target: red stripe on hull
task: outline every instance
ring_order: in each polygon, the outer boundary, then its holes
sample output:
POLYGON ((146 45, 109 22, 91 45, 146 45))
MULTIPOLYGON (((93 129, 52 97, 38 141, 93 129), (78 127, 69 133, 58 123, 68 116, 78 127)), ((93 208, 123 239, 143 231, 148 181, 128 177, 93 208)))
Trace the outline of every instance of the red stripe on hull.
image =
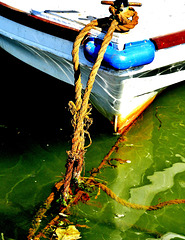
POLYGON ((185 30, 182 31, 170 34, 165 35, 163 36, 155 37, 151 39, 155 45, 157 50, 158 50, 171 47, 178 45, 183 44, 185 43, 185 30))

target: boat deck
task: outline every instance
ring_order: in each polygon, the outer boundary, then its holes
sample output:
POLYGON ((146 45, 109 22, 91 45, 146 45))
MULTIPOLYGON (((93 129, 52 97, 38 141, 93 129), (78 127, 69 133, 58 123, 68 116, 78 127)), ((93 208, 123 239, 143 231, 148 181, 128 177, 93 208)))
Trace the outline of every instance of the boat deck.
MULTIPOLYGON (((130 31, 129 34, 124 34, 124 38, 125 42, 133 41, 137 41, 171 33, 183 30, 184 27, 185 4, 184 0, 178 0, 178 4, 174 4, 174 1, 170 0, 156 0, 155 2, 147 0, 140 0, 142 7, 134 7, 138 13, 139 17, 139 23, 134 29, 134 31, 130 31)), ((53 1, 45 0, 40 1, 34 0, 25 1, 19 0, 14 1, 12 0, 2 0, 2 2, 16 8, 29 13, 36 11, 43 12, 47 18, 54 19, 54 21, 59 22, 64 19, 68 19, 77 23, 84 25, 91 21, 92 19, 97 18, 108 17, 110 14, 108 10, 109 6, 101 4, 101 0, 94 0, 90 2, 85 0, 73 1, 75 0, 70 1, 52 0, 53 1)))

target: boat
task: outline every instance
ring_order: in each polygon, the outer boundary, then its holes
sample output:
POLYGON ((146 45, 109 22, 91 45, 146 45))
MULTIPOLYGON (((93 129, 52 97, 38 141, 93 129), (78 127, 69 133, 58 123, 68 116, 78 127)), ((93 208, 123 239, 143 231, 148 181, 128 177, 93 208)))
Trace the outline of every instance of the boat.
MULTIPOLYGON (((90 99, 93 105, 113 124, 113 128, 116 133, 122 133, 152 102, 159 93, 169 86, 185 80, 185 26, 184 22, 185 6, 184 0, 178 0, 178 4, 175 4, 173 0, 156 0, 155 2, 150 0, 141 0, 141 4, 137 3, 135 8, 139 17, 139 22, 134 29, 124 33, 115 32, 105 54, 104 59, 97 75, 91 94, 90 99)), ((2 0, 0 3, 0 46, 5 50, 19 59, 32 66, 60 80, 69 84, 74 85, 74 76, 72 58, 71 53, 75 39, 81 29, 92 20, 110 16, 107 4, 111 5, 113 2, 97 0, 90 1, 82 0, 77 1, 51 0, 53 1, 46 0, 42 1, 2 0)), ((105 35, 105 31, 98 27, 90 31, 90 32, 80 48, 79 54, 83 88, 85 88, 89 74, 92 68, 102 41, 105 35)))

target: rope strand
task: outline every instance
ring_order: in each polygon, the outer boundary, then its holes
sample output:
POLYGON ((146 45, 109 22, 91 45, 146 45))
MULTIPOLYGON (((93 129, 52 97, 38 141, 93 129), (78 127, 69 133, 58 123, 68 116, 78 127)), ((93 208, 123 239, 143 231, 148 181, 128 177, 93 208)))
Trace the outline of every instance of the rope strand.
POLYGON ((97 182, 92 179, 91 178, 89 184, 95 185, 100 188, 109 196, 113 199, 120 204, 129 208, 130 208, 138 210, 152 211, 161 209, 167 206, 180 204, 184 204, 185 203, 185 199, 179 199, 171 200, 159 203, 159 204, 151 206, 148 206, 139 204, 131 203, 119 197, 109 188, 105 185, 97 182))
POLYGON ((72 140, 72 146, 71 151, 68 151, 68 158, 66 168, 66 173, 65 177, 63 193, 62 194, 65 201, 67 201, 67 194, 71 184, 71 180, 75 177, 78 181, 80 178, 84 159, 85 149, 85 133, 87 133, 87 129, 89 126, 89 124, 85 124, 93 121, 87 121, 89 113, 88 111, 89 105, 89 100, 90 96, 97 73, 100 67, 106 50, 113 36, 113 34, 116 29, 120 31, 128 31, 134 27, 138 22, 138 18, 137 14, 133 8, 128 8, 124 11, 119 11, 119 9, 114 6, 110 6, 110 11, 112 14, 110 18, 111 22, 110 26, 104 38, 96 60, 93 66, 86 85, 85 92, 82 99, 82 88, 80 68, 79 61, 79 52, 80 46, 83 40, 90 30, 96 27, 101 23, 102 26, 107 22, 107 18, 99 20, 94 20, 88 24, 81 30, 74 43, 72 53, 75 76, 75 104, 72 102, 69 103, 71 113, 73 114, 72 124, 74 128, 74 134, 72 140))

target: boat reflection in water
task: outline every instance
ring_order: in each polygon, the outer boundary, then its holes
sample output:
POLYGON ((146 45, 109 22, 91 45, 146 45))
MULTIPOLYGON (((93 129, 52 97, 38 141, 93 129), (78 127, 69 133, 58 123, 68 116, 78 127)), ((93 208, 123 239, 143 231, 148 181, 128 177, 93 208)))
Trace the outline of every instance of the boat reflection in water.
MULTIPOLYGON (((167 102, 163 105, 158 107, 155 101, 155 107, 151 107, 145 112, 143 120, 141 117, 127 133, 120 142, 112 154, 109 159, 123 159, 122 163, 115 161, 111 161, 111 163, 117 165, 116 169, 106 165, 96 177, 108 182, 108 187, 121 198, 131 203, 148 206, 155 205, 162 202, 179 198, 183 200, 184 196, 183 192, 185 180, 185 163, 184 138, 184 128, 181 132, 177 132, 177 126, 183 123, 179 118, 173 128, 169 122, 168 109, 173 110, 172 121, 177 118, 178 113, 174 114, 174 111, 167 102), (179 148, 179 140, 183 146, 179 148)), ((156 211, 137 210, 123 206, 110 198, 103 191, 97 200, 102 206, 101 210, 95 207, 81 205, 77 210, 78 217, 86 216, 90 220, 91 234, 87 234, 88 238, 93 232, 95 238, 100 239, 161 239, 172 239, 177 236, 180 239, 185 239, 185 233, 183 223, 184 219, 184 204, 168 206, 156 211)), ((165 96, 161 94, 161 99, 165 96)))

